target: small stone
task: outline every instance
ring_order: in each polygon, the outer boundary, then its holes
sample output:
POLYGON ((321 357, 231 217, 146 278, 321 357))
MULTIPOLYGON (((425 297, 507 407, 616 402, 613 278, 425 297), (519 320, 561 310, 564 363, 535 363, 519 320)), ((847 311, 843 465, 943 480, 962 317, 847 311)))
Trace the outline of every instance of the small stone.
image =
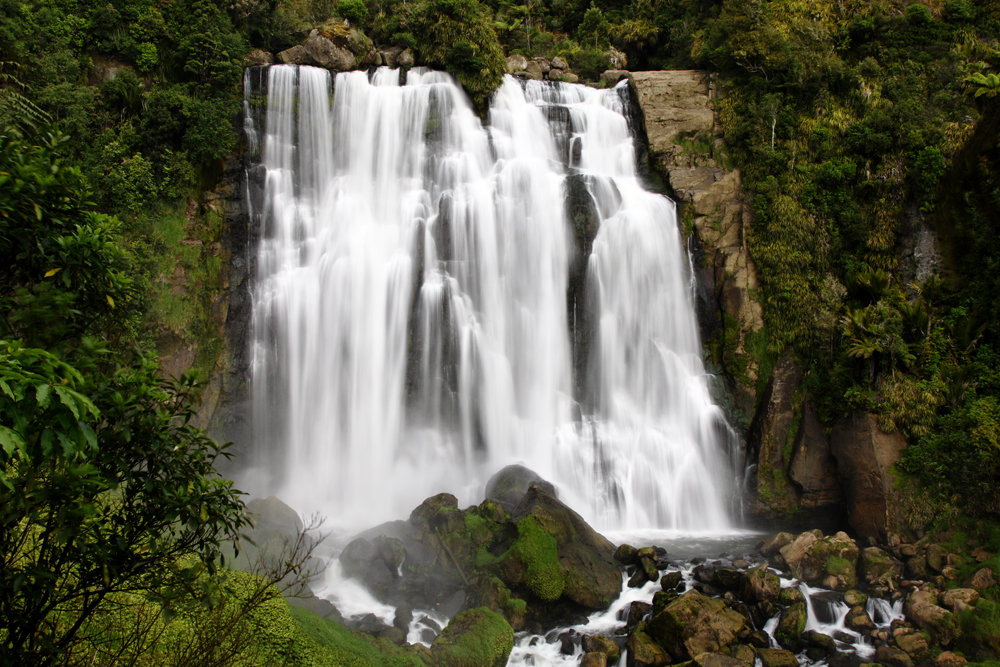
POLYGON ((990 568, 986 568, 984 567, 975 572, 968 582, 968 586, 977 590, 980 591, 993 587, 997 583, 990 568))

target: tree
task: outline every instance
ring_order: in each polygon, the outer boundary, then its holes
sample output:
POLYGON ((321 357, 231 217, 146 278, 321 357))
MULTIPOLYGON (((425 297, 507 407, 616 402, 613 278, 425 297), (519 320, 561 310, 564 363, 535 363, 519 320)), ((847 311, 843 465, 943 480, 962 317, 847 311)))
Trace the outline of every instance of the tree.
MULTIPOLYGON (((0 344, 0 573, 0 614, 7 628, 0 635, 0 649, 5 663, 47 665, 74 648, 80 629, 112 592, 155 590, 169 572, 178 578, 174 591, 196 582, 203 563, 211 568, 220 558, 220 540, 235 537, 246 521, 238 491, 214 472, 214 461, 226 450, 190 424, 195 394, 190 376, 177 381, 159 381, 149 360, 108 372, 96 363, 82 372, 46 351, 3 340, 0 344), (181 556, 197 555, 196 565, 185 564, 181 556)), ((99 359, 103 350, 94 346, 91 359, 99 359)))

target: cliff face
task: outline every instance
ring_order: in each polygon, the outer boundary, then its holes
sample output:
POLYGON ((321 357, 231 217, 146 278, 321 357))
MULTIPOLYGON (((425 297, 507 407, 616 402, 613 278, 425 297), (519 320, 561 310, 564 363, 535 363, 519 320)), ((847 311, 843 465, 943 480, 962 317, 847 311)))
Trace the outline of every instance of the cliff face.
POLYGON ((741 197, 739 170, 727 166, 721 136, 712 106, 713 87, 705 72, 690 70, 631 72, 630 77, 644 120, 651 166, 666 178, 680 205, 686 232, 692 232, 701 289, 698 307, 704 342, 716 351, 714 362, 722 365, 736 381, 737 406, 744 415, 755 405, 758 364, 747 352, 747 337, 762 327, 761 308, 752 296, 758 285, 756 269, 748 253, 744 237, 744 226, 750 223, 749 212, 741 197))

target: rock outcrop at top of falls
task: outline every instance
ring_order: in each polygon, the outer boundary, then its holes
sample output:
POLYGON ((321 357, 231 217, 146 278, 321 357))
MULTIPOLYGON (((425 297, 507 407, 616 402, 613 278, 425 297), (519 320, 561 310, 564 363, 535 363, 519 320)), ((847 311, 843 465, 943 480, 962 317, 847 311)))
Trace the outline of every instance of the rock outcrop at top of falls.
POLYGON ((621 567, 611 556, 615 546, 592 528, 575 512, 552 495, 549 483, 530 484, 509 514, 497 500, 486 499, 480 505, 460 510, 454 495, 440 494, 426 499, 406 521, 389 522, 361 534, 347 545, 339 558, 346 573, 362 581, 378 599, 398 607, 436 609, 450 616, 461 610, 484 606, 502 614, 515 629, 549 627, 558 621, 576 618, 587 612, 604 609, 619 594, 622 580, 621 567))

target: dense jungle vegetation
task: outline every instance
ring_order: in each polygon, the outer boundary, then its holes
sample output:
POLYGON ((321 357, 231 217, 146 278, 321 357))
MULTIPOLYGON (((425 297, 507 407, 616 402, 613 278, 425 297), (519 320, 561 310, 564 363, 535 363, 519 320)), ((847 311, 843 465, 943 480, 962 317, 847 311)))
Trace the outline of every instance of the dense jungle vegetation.
POLYGON ((3 664, 112 663, 127 650, 155 664, 196 647, 198 618, 248 620, 231 612, 234 600, 259 599, 253 623, 285 623, 278 655, 292 661, 289 647, 340 631, 267 608, 267 581, 218 574, 221 545, 245 525, 241 495, 212 468, 226 450, 190 424, 198 396, 195 376, 163 381, 154 352, 179 345, 192 345, 201 376, 213 367, 222 345, 211 310, 222 285, 221 219, 204 194, 218 183, 224 159, 238 151, 243 57, 252 46, 274 52, 300 42, 309 29, 336 17, 361 27, 376 43, 413 48, 420 62, 447 67, 475 96, 489 93, 504 73, 504 54, 563 56, 584 79, 597 80, 612 46, 628 55, 630 69, 697 67, 713 71, 724 92, 718 103, 728 161, 741 169, 753 216, 747 241, 759 271, 766 327, 753 351, 764 370, 782 353, 794 353, 808 370, 807 385, 826 424, 854 409, 872 411, 911 442, 899 468, 928 499, 925 520, 1000 519, 1000 147, 1000 1, 822 0, 523 0, 0 0, 0 609, 3 664), (943 252, 935 272, 917 272, 907 250, 922 229, 936 230, 943 252), (164 630, 172 613, 185 620, 182 630, 164 630))

